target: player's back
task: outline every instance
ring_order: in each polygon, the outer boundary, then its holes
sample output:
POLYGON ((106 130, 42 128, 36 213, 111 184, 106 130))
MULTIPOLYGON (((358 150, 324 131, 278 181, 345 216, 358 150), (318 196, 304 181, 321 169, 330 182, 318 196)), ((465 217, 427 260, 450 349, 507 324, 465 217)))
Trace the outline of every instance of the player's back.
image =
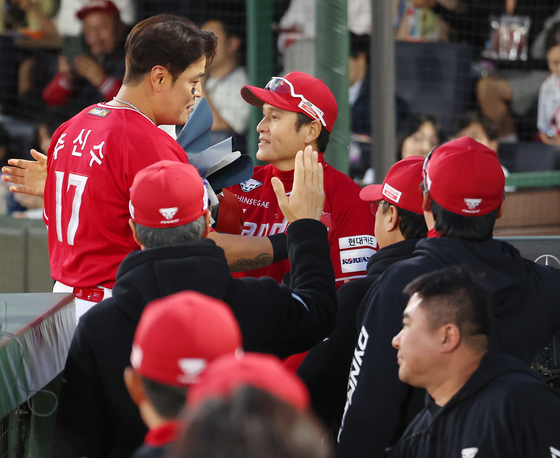
POLYGON ((118 266, 127 253, 139 247, 134 242, 129 224, 129 191, 136 173, 150 164, 165 159, 188 162, 186 154, 170 136, 155 126, 151 120, 138 111, 128 108, 98 104, 87 108, 64 124, 54 133, 49 150, 47 166, 48 171, 45 192, 45 221, 49 228, 49 253, 52 278, 67 285, 75 287, 113 286, 118 266))

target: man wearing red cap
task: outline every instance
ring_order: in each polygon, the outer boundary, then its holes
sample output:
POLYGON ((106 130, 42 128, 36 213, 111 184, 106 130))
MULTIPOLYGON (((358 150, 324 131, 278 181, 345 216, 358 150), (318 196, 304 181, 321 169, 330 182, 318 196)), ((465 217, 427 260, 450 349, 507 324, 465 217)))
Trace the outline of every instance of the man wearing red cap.
POLYGON ((372 287, 365 301, 364 317, 350 372, 346 406, 338 438, 337 457, 382 457, 386 448, 396 442, 410 419, 420 408, 410 402, 413 388, 399 381, 396 349, 391 347, 391 340, 400 330, 407 297, 403 292, 404 287, 418 276, 452 265, 464 264, 485 275, 494 299, 494 317, 490 332, 490 348, 516 357, 529 365, 538 350, 549 342, 560 323, 560 271, 522 258, 519 252, 509 244, 492 238, 494 223, 504 210, 504 174, 495 152, 470 138, 463 137, 436 147, 426 158, 423 168, 423 208, 428 229, 428 238, 418 242, 412 258, 391 266, 372 287))
POLYGON ((326 229, 320 220, 324 197, 321 165, 317 156, 308 149, 297 156, 293 192, 288 198, 280 181, 273 180, 283 212, 291 223, 288 229, 288 249, 292 267, 292 289, 269 278, 232 279, 223 250, 207 237, 210 219, 205 185, 193 166, 172 161, 162 161, 152 165, 136 174, 130 193, 131 225, 135 239, 142 248, 129 254, 120 265, 112 297, 91 308, 80 320, 71 344, 65 368, 65 381, 61 390, 61 403, 58 414, 64 421, 60 429, 66 429, 66 440, 73 444, 75 422, 82 429, 102 432, 104 439, 97 445, 89 442, 82 448, 70 450, 74 454, 57 456, 107 456, 97 452, 99 447, 112 448, 124 438, 106 431, 107 425, 111 424, 113 404, 106 405, 100 399, 111 399, 118 390, 124 391, 122 374, 131 350, 135 329, 143 309, 150 301, 182 291, 191 290, 222 300, 229 305, 240 326, 245 350, 270 353, 283 357, 304 351, 323 339, 333 329, 336 310, 336 292, 326 229))
POLYGON ((127 32, 127 28, 121 20, 119 12, 113 2, 106 0, 90 0, 77 12, 77 16, 82 22, 82 35, 88 47, 88 54, 83 54, 74 58, 73 62, 69 62, 63 54, 59 56, 59 71, 43 91, 43 98, 49 107, 57 107, 57 112, 65 115, 66 120, 77 113, 85 107, 100 100, 111 101, 120 89, 125 71, 125 63, 124 42, 127 32))
POLYGON ((329 337, 310 350, 297 371, 310 390, 314 410, 333 433, 333 439, 336 435, 346 399, 346 390, 348 383, 348 368, 351 364, 359 331, 356 324, 362 322, 363 309, 360 305, 370 287, 390 265, 411 257, 418 240, 426 237, 427 231, 422 209, 422 194, 420 188, 424 158, 416 156, 411 156, 392 165, 382 185, 370 185, 361 190, 359 198, 370 203, 372 211, 375 215, 375 234, 380 250, 368 260, 367 277, 344 284, 337 291, 338 302, 337 317, 334 330, 329 337))
MULTIPOLYGON (((237 196, 243 207, 245 221, 243 235, 254 236, 266 236, 285 232, 288 222, 277 205, 270 179, 275 176, 282 181, 287 192, 291 191, 293 180, 294 158, 297 152, 309 145, 320 154, 325 151, 338 111, 334 95, 321 80, 300 72, 291 72, 282 78, 273 77, 264 89, 251 86, 242 86, 241 95, 250 104, 263 109, 263 118, 256 128, 260 135, 256 158, 269 164, 265 166, 256 167, 252 179, 229 188, 237 196)), ((324 162, 321 154, 320 159, 324 165, 325 203, 321 219, 329 231, 329 240, 337 287, 347 281, 365 276, 367 262, 378 246, 373 235, 374 219, 366 203, 359 199, 360 187, 348 177, 324 162)), ((289 269, 289 261, 282 261, 238 276, 269 276, 280 282, 289 269)))

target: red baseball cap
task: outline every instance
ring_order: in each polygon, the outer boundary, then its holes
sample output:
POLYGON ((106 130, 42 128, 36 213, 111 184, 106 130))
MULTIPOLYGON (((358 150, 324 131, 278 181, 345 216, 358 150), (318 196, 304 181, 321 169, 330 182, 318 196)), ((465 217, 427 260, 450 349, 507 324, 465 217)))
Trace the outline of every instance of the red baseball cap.
POLYGON ((496 210, 503 200, 504 196, 505 176, 496 153, 489 148, 469 137, 463 137, 446 143, 435 148, 427 157, 424 166, 424 188, 433 200, 448 211, 466 216, 481 216, 496 210))
POLYGON ((223 302, 193 291, 184 291, 152 302, 144 309, 135 333, 131 356, 131 365, 144 377, 163 384, 174 386, 188 386, 199 381, 200 375, 209 362, 225 354, 241 351, 242 343, 241 333, 237 322, 230 308, 223 302))
POLYGON ((423 214, 422 205, 422 192, 420 186, 422 182, 422 167, 424 162, 424 158, 419 156, 410 156, 399 161, 392 166, 381 185, 371 185, 367 186, 360 191, 360 198, 365 201, 373 202, 382 199, 400 208, 411 211, 416 213, 423 214))
POLYGON ((208 399, 219 397, 230 397, 240 386, 249 385, 263 390, 301 410, 306 410, 309 406, 309 395, 306 387, 299 377, 284 368, 280 360, 272 355, 253 353, 246 353, 242 354, 228 354, 221 357, 212 362, 200 377, 200 383, 190 389, 187 398, 187 405, 194 409, 208 399))
POLYGON ((284 110, 303 113, 311 118, 324 121, 323 125, 330 134, 337 117, 338 109, 335 97, 323 81, 301 72, 295 71, 289 73, 283 77, 273 77, 264 89, 246 85, 241 88, 241 94, 245 101, 254 106, 261 108, 265 103, 284 110))
POLYGON ((174 227, 190 223, 199 218, 206 213, 208 206, 208 196, 206 187, 196 168, 188 164, 166 160, 151 165, 137 173, 132 184, 130 195, 130 213, 133 221, 145 227, 156 228, 174 227))
POLYGON ((119 16, 119 11, 115 4, 111 1, 107 0, 89 0, 76 14, 79 19, 82 20, 89 14, 93 12, 104 12, 115 13, 119 16))

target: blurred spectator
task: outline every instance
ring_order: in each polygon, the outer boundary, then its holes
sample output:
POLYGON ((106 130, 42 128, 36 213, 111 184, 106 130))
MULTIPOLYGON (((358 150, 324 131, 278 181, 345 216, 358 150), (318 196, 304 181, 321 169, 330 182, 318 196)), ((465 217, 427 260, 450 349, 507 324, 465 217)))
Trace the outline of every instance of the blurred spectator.
MULTIPOLYGON (((349 176, 362 185, 373 184, 374 176, 373 171, 370 167, 371 159, 370 160, 372 126, 370 110, 370 88, 369 55, 370 35, 357 35, 350 32, 349 81, 349 102, 351 109, 351 140, 349 148, 350 162, 349 176)), ((408 114, 408 104, 401 98, 396 95, 396 126, 401 125, 408 114)))
POLYGON ((549 31, 547 37, 545 45, 547 61, 551 74, 542 84, 539 92, 538 113, 538 118, 537 125, 540 139, 545 143, 553 145, 560 145, 560 23, 556 23, 549 31))
POLYGON ((124 51, 124 41, 128 30, 121 20, 119 12, 113 2, 101 0, 92 0, 76 14, 83 24, 83 36, 87 49, 85 53, 77 52, 75 58, 73 49, 66 51, 67 55, 61 54, 58 59, 59 71, 43 91, 43 98, 49 107, 58 107, 58 111, 65 114, 68 119, 88 105, 101 101, 110 101, 117 93, 121 86, 125 68, 124 51))
POLYGON ((412 156, 417 156, 426 157, 431 150, 441 142, 443 138, 442 134, 439 130, 438 124, 436 118, 432 115, 428 113, 418 113, 411 116, 409 120, 405 122, 399 137, 397 152, 397 160, 412 156))
POLYGON ((184 435, 166 455, 167 458, 182 458, 186 457, 211 458, 326 458, 332 457, 332 451, 322 440, 324 429, 315 418, 268 392, 249 385, 243 386, 233 393, 231 397, 226 399, 210 399, 192 414, 187 416, 188 426, 184 435))
MULTIPOLYGON (((284 74, 293 71, 300 71, 315 76, 315 46, 316 4, 315 0, 291 0, 290 6, 280 20, 279 29, 278 47, 284 58, 284 74)), ((371 12, 369 0, 348 0, 348 30, 358 35, 369 34, 371 30, 371 12)))
POLYGON ((455 127, 450 136, 450 140, 466 136, 475 140, 493 150, 497 152, 498 144, 497 137, 498 133, 495 121, 477 111, 469 111, 460 115, 455 124, 455 127))
POLYGON ((10 137, 8 133, 0 123, 0 166, 2 167, 8 165, 8 159, 16 156, 14 152, 12 151, 10 137))
POLYGON ((211 65, 207 68, 205 78, 203 82, 203 93, 210 106, 213 115, 212 138, 212 144, 234 135, 237 142, 236 148, 243 152, 246 148, 246 137, 247 127, 250 111, 250 105, 246 104, 240 94, 240 90, 243 85, 248 84, 248 79, 245 69, 241 64, 241 60, 244 56, 245 30, 245 15, 243 10, 229 15, 221 14, 211 17, 202 25, 202 29, 210 30, 217 36, 218 40, 216 55, 211 65))
POLYGON ((393 13, 395 32, 395 37, 397 40, 416 41, 447 41, 449 38, 449 25, 430 9, 434 2, 429 0, 393 0, 393 13))

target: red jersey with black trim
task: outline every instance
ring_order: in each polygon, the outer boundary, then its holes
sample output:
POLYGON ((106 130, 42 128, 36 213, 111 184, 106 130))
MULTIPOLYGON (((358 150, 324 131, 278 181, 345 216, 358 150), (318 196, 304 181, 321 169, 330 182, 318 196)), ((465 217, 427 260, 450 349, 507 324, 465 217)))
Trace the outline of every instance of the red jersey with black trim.
POLYGON ((138 247, 133 238, 129 223, 129 193, 136 172, 162 159, 188 163, 187 155, 178 143, 143 114, 129 107, 116 107, 101 103, 87 108, 59 127, 54 133, 48 152, 44 215, 44 220, 48 228, 49 255, 52 278, 72 287, 89 287, 102 286, 110 288, 114 285, 118 266, 127 254, 138 247))
MULTIPOLYGON (((365 277, 368 260, 378 249, 374 233, 375 218, 370 209, 370 205, 359 198, 360 187, 351 179, 325 162, 321 153, 318 160, 323 164, 325 200, 321 221, 326 225, 329 231, 329 241, 331 248, 331 258, 334 268, 337 287, 341 286, 345 281, 365 277)), ((285 232, 288 224, 279 207, 271 182, 273 176, 280 178, 288 194, 292 191, 294 171, 281 171, 269 163, 268 165, 255 167, 253 177, 245 182, 228 188, 239 199, 244 211, 244 225, 242 235, 253 236, 267 236, 285 232)), ((283 275, 290 270, 289 260, 285 260, 260 269, 233 274, 237 277, 250 276, 254 277, 269 276, 281 283, 283 275)))

